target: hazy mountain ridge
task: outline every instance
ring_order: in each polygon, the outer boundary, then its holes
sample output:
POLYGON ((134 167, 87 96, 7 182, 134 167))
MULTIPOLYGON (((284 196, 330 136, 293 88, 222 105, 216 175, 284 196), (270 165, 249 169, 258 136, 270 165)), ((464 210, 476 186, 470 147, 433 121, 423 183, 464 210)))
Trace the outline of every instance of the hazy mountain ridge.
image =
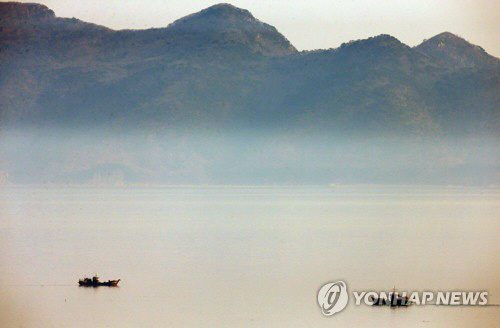
POLYGON ((6 143, 0 149, 13 165, 0 175, 19 182, 34 179, 51 182, 107 180, 102 175, 130 182, 151 181, 166 183, 249 183, 286 182, 315 183, 333 180, 352 182, 389 181, 391 177, 405 176, 413 182, 488 181, 481 173, 494 170, 496 142, 467 141, 476 149, 463 149, 461 138, 481 136, 494 140, 499 129, 498 111, 500 83, 500 61, 483 50, 450 33, 443 33, 412 49, 388 34, 349 42, 335 49, 299 52, 273 27, 258 20, 246 10, 225 4, 216 5, 178 20, 164 28, 116 31, 75 19, 59 18, 47 7, 34 4, 0 3, 0 124, 5 132, 20 127, 31 134, 29 141, 6 143), (34 162, 43 163, 45 173, 26 175, 34 162), (74 135, 64 141, 53 138, 58 133, 74 135), (78 149, 95 156, 79 156, 78 149), (481 167, 483 172, 474 172, 474 167, 481 167), (126 136, 139 134, 137 140, 126 136))
MULTIPOLYGON (((127 121, 127 114, 137 123, 137 111, 143 112, 146 120, 165 119, 181 108, 187 114, 212 116, 215 123, 226 117, 232 123, 248 115, 247 119, 260 120, 265 125, 274 120, 290 119, 303 120, 306 108, 334 123, 342 112, 354 116, 349 124, 356 125, 360 120, 377 121, 363 114, 392 116, 396 120, 401 120, 401 112, 419 111, 424 116, 430 115, 429 108, 441 106, 441 99, 431 99, 432 89, 446 81, 456 87, 461 85, 452 81, 458 70, 471 69, 465 75, 484 68, 494 89, 499 70, 498 60, 450 33, 441 34, 412 49, 393 37, 385 35, 347 43, 335 50, 298 53, 288 41, 272 27, 255 19, 248 11, 225 4, 216 5, 178 20, 162 29, 112 31, 106 28, 72 19, 56 18, 51 10, 41 5, 4 3, 0 6, 2 14, 9 18, 2 21, 2 89, 5 93, 2 115, 6 120, 24 120, 23 115, 13 114, 21 108, 30 106, 40 124, 45 120, 55 123, 84 125, 99 112, 101 122, 106 119, 127 121), (442 39, 446 39, 447 49, 441 49, 442 39), (29 81, 33 85, 27 90, 22 85, 29 81), (222 113, 216 111, 219 107, 227 107, 222 113), (467 51, 459 54, 464 47, 467 51)), ((481 99, 476 99, 477 110, 482 111, 481 99)), ((476 86, 471 92, 482 92, 482 85, 476 86)), ((438 124, 437 114, 428 118, 438 124)), ((461 96, 471 90, 457 90, 461 96)), ((413 124, 402 120, 403 125, 413 124)), ((487 82, 484 88, 491 88, 487 82)))

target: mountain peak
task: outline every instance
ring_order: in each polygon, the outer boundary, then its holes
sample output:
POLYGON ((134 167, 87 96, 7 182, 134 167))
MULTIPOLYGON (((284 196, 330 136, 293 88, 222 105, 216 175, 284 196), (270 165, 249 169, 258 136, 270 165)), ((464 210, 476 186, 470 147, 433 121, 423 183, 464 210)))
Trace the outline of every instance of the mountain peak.
POLYGON ((266 25, 255 18, 248 10, 239 8, 227 3, 220 3, 207 8, 179 19, 168 26, 174 28, 179 28, 188 26, 192 28, 198 27, 198 25, 205 25, 199 28, 218 29, 226 29, 251 27, 247 25, 266 25))
POLYGON ((247 10, 245 9, 239 8, 231 4, 225 3, 221 3, 214 5, 203 10, 199 13, 208 14, 212 14, 226 16, 235 15, 247 18, 255 19, 251 13, 247 10))
POLYGON ((440 48, 451 47, 463 46, 468 47, 475 47, 473 45, 461 37, 450 32, 443 32, 429 39, 424 41, 420 46, 426 46, 426 45, 440 48))
POLYGON ((296 50, 285 37, 278 32, 273 26, 264 23, 257 19, 247 10, 236 7, 230 4, 222 3, 212 6, 200 11, 177 20, 168 26, 168 30, 178 35, 182 35, 185 40, 197 40, 201 43, 203 42, 216 43, 222 46, 233 45, 237 44, 249 49, 255 53, 260 53, 266 55, 284 55, 296 52, 296 50))
POLYGON ((440 39, 448 39, 465 40, 457 35, 447 31, 440 33, 433 37, 433 38, 440 39))
POLYGON ((470 43, 461 37, 449 32, 443 32, 427 40, 426 40, 416 47, 417 50, 432 58, 445 66, 452 68, 474 68, 489 67, 499 65, 500 61, 496 58, 486 53, 486 51, 481 47, 470 43))
POLYGON ((388 52, 393 52, 406 51, 411 48, 401 42, 396 38, 390 35, 386 34, 382 34, 377 36, 376 36, 365 39, 357 40, 352 40, 347 43, 343 43, 340 48, 345 50, 359 52, 359 51, 376 52, 380 53, 381 52, 387 53, 388 52))
POLYGON ((35 20, 55 18, 55 13, 47 7, 43 5, 34 3, 2 2, 4 3, 0 3, 0 16, 2 20, 16 20, 20 21, 31 20, 35 20))

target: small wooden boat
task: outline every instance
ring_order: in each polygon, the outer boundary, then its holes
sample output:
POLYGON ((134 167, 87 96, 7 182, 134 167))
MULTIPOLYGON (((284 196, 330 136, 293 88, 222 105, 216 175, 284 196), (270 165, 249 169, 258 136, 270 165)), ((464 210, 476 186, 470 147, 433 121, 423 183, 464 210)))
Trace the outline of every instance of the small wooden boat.
POLYGON ((79 286, 88 287, 97 287, 101 286, 116 287, 121 279, 115 280, 109 280, 105 282, 100 282, 98 276, 93 276, 95 277, 89 278, 85 277, 84 279, 79 279, 78 284, 79 282, 79 286))

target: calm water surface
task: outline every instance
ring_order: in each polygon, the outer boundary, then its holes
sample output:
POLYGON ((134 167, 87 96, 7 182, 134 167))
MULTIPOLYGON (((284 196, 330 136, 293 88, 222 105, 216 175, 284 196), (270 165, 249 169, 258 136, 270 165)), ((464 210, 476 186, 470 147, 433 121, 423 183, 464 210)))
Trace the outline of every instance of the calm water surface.
POLYGON ((500 306, 474 307, 413 306, 405 309, 378 308, 349 304, 344 311, 331 317, 323 317, 316 301, 316 293, 324 283, 341 279, 346 281, 350 290, 390 290, 394 285, 401 290, 488 290, 491 304, 500 304, 500 216, 500 194, 499 189, 407 187, 215 187, 127 189, 53 188, 5 188, 0 190, 0 326, 5 327, 322 327, 379 327, 391 324, 408 327, 498 327, 500 320, 500 306), (121 278, 120 288, 79 288, 77 279, 96 272, 104 280, 121 278))

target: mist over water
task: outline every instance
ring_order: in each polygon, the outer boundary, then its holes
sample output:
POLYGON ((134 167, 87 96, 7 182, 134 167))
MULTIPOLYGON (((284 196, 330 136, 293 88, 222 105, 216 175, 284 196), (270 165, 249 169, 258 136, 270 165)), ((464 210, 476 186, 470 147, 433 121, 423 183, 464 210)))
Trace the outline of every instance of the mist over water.
POLYGON ((406 135, 366 133, 362 134, 296 128, 220 129, 213 128, 103 129, 40 128, 10 128, 1 130, 0 260, 8 265, 0 267, 1 318, 7 326, 50 327, 138 327, 142 326, 225 327, 319 327, 337 324, 347 327, 394 325, 440 327, 494 326, 499 311, 497 306, 452 308, 428 306, 393 310, 387 308, 355 307, 352 303, 334 318, 323 317, 316 301, 316 292, 326 282, 344 279, 351 290, 391 290, 393 285, 402 290, 487 290, 491 305, 500 303, 498 273, 498 217, 497 158, 498 140, 492 135, 474 136, 406 135), (98 272, 102 280, 121 279, 120 288, 78 288, 77 279, 98 272))
POLYGON ((219 129, 215 128, 116 129, 90 128, 11 128, 0 130, 0 260, 8 265, 0 266, 0 314, 6 326, 49 327, 160 327, 171 326, 194 327, 324 327, 336 324, 346 327, 394 325, 440 327, 496 326, 499 307, 411 307, 407 309, 356 307, 352 303, 334 318, 324 318, 316 302, 316 292, 326 282, 344 279, 351 290, 391 290, 393 286, 406 291, 488 290, 490 304, 499 304, 498 254, 498 139, 492 136, 373 133, 360 134, 300 128, 219 129), (98 272, 102 280, 121 279, 119 288, 78 288, 77 279, 98 272))
POLYGON ((262 128, 250 129, 182 128, 118 130, 114 129, 12 128, 1 131, 0 147, 1 159, 0 165, 1 181, 5 184, 37 185, 41 184, 58 185, 62 184, 111 186, 116 185, 237 184, 266 185, 273 184, 298 185, 361 184, 486 185, 495 185, 498 181, 498 139, 491 135, 471 135, 452 136, 401 134, 357 134, 323 130, 262 128))

